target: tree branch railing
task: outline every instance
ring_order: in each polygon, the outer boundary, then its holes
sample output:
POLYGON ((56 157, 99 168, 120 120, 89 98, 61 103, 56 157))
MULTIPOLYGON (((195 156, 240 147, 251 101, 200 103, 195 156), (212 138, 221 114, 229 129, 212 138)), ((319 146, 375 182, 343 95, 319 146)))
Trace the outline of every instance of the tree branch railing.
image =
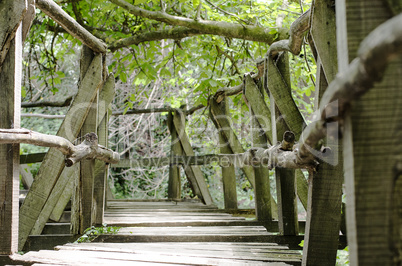
POLYGON ((65 163, 67 168, 84 159, 98 159, 107 163, 117 163, 120 159, 119 154, 98 144, 97 139, 97 135, 94 133, 89 133, 85 135, 85 140, 80 144, 75 146, 65 138, 57 136, 44 134, 24 129, 0 129, 0 144, 4 144, 23 143, 46 147, 53 147, 57 149, 65 155, 65 163))

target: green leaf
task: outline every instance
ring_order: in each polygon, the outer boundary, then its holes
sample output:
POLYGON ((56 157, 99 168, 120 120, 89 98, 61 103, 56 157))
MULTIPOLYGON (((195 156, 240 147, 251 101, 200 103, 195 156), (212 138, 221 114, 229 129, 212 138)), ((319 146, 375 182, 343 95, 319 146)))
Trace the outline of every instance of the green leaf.
POLYGON ((26 90, 25 86, 22 86, 21 89, 21 94, 22 98, 25 98, 26 96, 26 90))
POLYGON ((65 76, 64 72, 60 71, 57 71, 56 74, 57 74, 59 78, 64 78, 65 76))
POLYGON ((137 5, 142 4, 147 2, 147 0, 135 0, 135 3, 133 4, 137 5))
POLYGON ((121 72, 120 74, 120 78, 123 83, 126 83, 127 81, 127 74, 125 72, 121 72))
POLYGON ((193 0, 193 8, 195 9, 199 6, 200 2, 200 0, 193 0))

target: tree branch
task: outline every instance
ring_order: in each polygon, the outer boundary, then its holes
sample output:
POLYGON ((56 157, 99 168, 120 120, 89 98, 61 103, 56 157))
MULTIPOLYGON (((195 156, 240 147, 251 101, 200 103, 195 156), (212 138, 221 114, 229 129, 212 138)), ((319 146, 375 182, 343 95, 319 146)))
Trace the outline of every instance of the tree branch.
POLYGON ((309 10, 304 12, 301 16, 292 23, 289 32, 290 37, 286 40, 281 40, 276 42, 271 45, 267 53, 267 56, 272 55, 270 56, 274 56, 282 51, 288 51, 295 55, 297 55, 300 53, 302 44, 303 42, 304 32, 310 28, 310 19, 311 11, 309 10))
MULTIPOLYGON (((261 27, 231 23, 220 21, 212 21, 199 19, 197 20, 170 15, 166 13, 155 11, 149 11, 130 4, 123 0, 109 0, 113 3, 125 9, 134 15, 162 22, 171 25, 181 26, 193 29, 198 30, 203 34, 213 34, 228 37, 261 42, 271 44, 277 40, 274 35, 270 34, 271 28, 261 27)), ((279 39, 286 34, 282 34, 288 30, 280 29, 279 39)))
POLYGON ((91 159, 96 158, 107 163, 117 163, 119 160, 119 154, 97 144, 97 135, 94 133, 86 133, 84 142, 76 146, 66 139, 62 137, 44 134, 24 129, 0 129, 0 144, 23 143, 46 147, 52 147, 57 149, 63 153, 66 156, 65 161, 67 167, 71 166, 75 163, 86 158, 91 159))
POLYGON ((51 0, 36 0, 35 5, 54 20, 58 23, 72 35, 81 41, 93 50, 98 53, 106 53, 106 45, 100 40, 94 36, 90 33, 78 23, 69 15, 54 2, 51 0))
POLYGON ((173 27, 175 28, 170 28, 162 30, 150 32, 146 32, 126 38, 117 40, 109 45, 108 47, 112 52, 120 48, 132 45, 137 45, 140 43, 150 41, 166 39, 172 39, 179 40, 183 38, 203 34, 199 30, 186 28, 187 27, 173 27))
POLYGON ((46 101, 28 102, 22 102, 21 105, 22 108, 44 107, 64 107, 69 106, 72 100, 75 95, 72 95, 61 101, 46 101))

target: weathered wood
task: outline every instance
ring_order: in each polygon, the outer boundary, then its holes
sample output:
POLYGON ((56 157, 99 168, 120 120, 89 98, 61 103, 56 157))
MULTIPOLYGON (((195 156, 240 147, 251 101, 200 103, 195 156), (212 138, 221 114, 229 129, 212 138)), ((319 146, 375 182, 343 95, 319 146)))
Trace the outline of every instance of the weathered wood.
MULTIPOLYGON (((219 132, 222 132, 225 139, 229 144, 231 149, 232 149, 233 153, 244 153, 244 150, 240 142, 234 132, 231 126, 230 122, 228 118, 224 113, 221 107, 211 98, 210 105, 210 111, 213 116, 213 120, 219 132)), ((254 171, 252 167, 248 166, 243 166, 242 170, 253 187, 255 187, 255 180, 254 171)))
MULTIPOLYGON (((224 203, 225 209, 237 209, 238 205, 237 199, 236 180, 236 176, 234 167, 232 164, 228 164, 221 167, 222 173, 223 194, 224 198, 224 203)), ((229 154, 233 153, 228 142, 225 139, 222 132, 220 130, 218 133, 220 152, 222 154, 229 154)), ((226 102, 228 98, 225 98, 220 104, 226 116, 229 112, 229 104, 226 102)))
POLYGON ((35 0, 27 0, 27 10, 23 18, 22 23, 22 43, 24 43, 28 35, 33 21, 35 17, 36 12, 35 11, 35 0))
POLYGON ((273 61, 273 60, 270 56, 267 60, 269 80, 268 88, 273 97, 278 108, 282 116, 284 116, 286 124, 290 130, 295 134, 297 141, 300 137, 301 133, 303 129, 306 124, 302 115, 301 114, 294 101, 291 94, 291 91, 279 70, 273 61))
POLYGON ((297 170, 295 171, 296 179, 296 188, 298 197, 305 210, 307 210, 308 189, 308 183, 303 172, 301 170, 297 170))
POLYGON ((336 34, 335 27, 336 29, 335 20, 335 6, 332 6, 334 1, 328 0, 322 1, 314 1, 312 13, 311 33, 320 61, 322 65, 325 76, 328 82, 331 82, 335 77, 338 72, 337 55, 336 51, 337 49, 336 34))
POLYGON ((401 260, 401 242, 400 203, 402 197, 400 193, 400 173, 396 172, 394 168, 400 157, 402 147, 400 142, 402 109, 401 107, 402 91, 401 75, 402 63, 399 47, 399 56, 394 56, 388 67, 384 67, 389 60, 388 53, 395 53, 397 48, 402 44, 402 36, 401 27, 402 15, 395 16, 391 20, 392 15, 384 1, 346 1, 340 2, 336 12, 337 19, 344 24, 337 25, 338 31, 343 26, 344 35, 343 46, 346 50, 338 49, 340 75, 344 76, 356 60, 351 61, 356 55, 366 63, 365 72, 369 80, 362 86, 355 87, 363 92, 365 87, 373 87, 358 100, 353 102, 346 114, 344 140, 345 181, 347 198, 347 233, 350 256, 350 265, 399 265, 401 260), (364 47, 375 51, 369 53, 364 47), (377 78, 382 81, 373 83, 377 78), (384 43, 389 45, 381 47, 384 43))
MULTIPOLYGON (((7 255, 12 254, 18 251, 18 228, 19 188, 19 144, 2 144, 0 147, 0 231, 1 238, 0 245, 0 255, 7 255)), ((8 54, 5 56, 0 74, 0 128, 20 128, 20 110, 21 88, 22 54, 22 44, 21 27, 17 28, 13 38, 9 42, 8 54)), ((1 1, 0 7, 5 8, 16 9, 22 5, 21 1, 1 1)), ((12 12, 9 13, 3 9, 2 18, 7 18, 16 14, 12 12)), ((9 23, 0 19, 0 26, 2 27, 9 23)))
MULTIPOLYGON (((43 161, 31 189, 28 193, 26 198, 20 209, 21 216, 20 219, 20 228, 19 247, 22 248, 43 207, 50 194, 53 187, 64 167, 64 155, 54 148, 50 148, 43 161)), ((71 141, 76 138, 81 127, 99 88, 102 82, 101 75, 102 67, 100 54, 93 59, 90 66, 90 70, 86 76, 82 79, 78 93, 73 102, 57 134, 57 135, 65 138, 71 141)))
MULTIPOLYGON (((258 119, 259 123, 263 123, 267 129, 264 131, 270 143, 273 143, 271 123, 271 112, 263 99, 261 92, 257 90, 257 86, 248 86, 245 90, 245 94, 250 106, 258 119)), ((307 183, 301 170, 296 170, 297 177, 303 176, 302 180, 298 178, 298 184, 297 194, 302 203, 305 208, 307 208, 307 183)), ((285 123, 276 123, 276 129, 282 132, 289 130, 285 123)), ((246 76, 245 79, 250 84, 252 84, 250 76, 246 76)), ((286 71, 286 67, 285 69, 282 71, 286 71)))
MULTIPOLYGON (((179 166, 174 165, 170 165, 169 169, 168 192, 168 199, 181 199, 181 187, 180 170, 179 166)), ((170 156, 169 161, 173 161, 173 156, 178 155, 182 155, 183 151, 177 133, 176 128, 173 123, 173 116, 172 112, 169 112, 168 117, 168 121, 169 129, 171 136, 171 143, 170 156)))
MULTIPOLYGON (((69 171, 67 172, 73 171, 70 175, 70 179, 65 188, 54 208, 52 212, 49 217, 50 220, 58 222, 60 220, 67 205, 71 200, 73 192, 75 181, 78 177, 79 171, 78 172, 79 167, 77 166, 73 166, 73 168, 66 168, 62 171, 69 171)), ((61 180, 59 179, 58 183, 61 180)))
POLYGON ((21 176, 21 182, 23 183, 24 187, 24 188, 29 189, 31 186, 33 182, 33 177, 30 171, 28 166, 26 165, 22 165, 20 164, 19 168, 19 172, 21 176))
MULTIPOLYGON (((253 141, 253 147, 266 148, 268 147, 268 141, 272 136, 272 132, 270 122, 270 112, 266 112, 264 116, 257 115, 253 110, 259 107, 261 108, 266 107, 263 91, 259 88, 256 85, 250 76, 246 76, 245 86, 246 96, 247 99, 257 100, 261 101, 257 103, 248 101, 252 110, 250 110, 251 116, 252 133, 253 141), (265 129, 262 125, 269 126, 265 129), (267 124, 260 124, 265 123, 267 124)), ((262 165, 254 167, 255 179, 255 204, 257 220, 260 221, 265 221, 268 225, 272 220, 271 204, 270 181, 269 176, 270 174, 268 168, 262 165)))
POLYGON ((79 24, 69 15, 57 5, 54 1, 50 0, 36 0, 35 5, 40 9, 47 15, 59 24, 68 32, 73 36, 89 47, 97 53, 106 53, 106 48, 107 48, 106 44, 99 39, 94 36, 83 27, 79 24))
POLYGON ((85 136, 86 141, 85 141, 80 144, 75 146, 67 139, 63 137, 44 134, 24 129, 0 129, 0 144, 15 143, 24 143, 47 147, 52 147, 62 152, 65 156, 65 163, 68 168, 77 162, 87 158, 96 158, 104 161, 108 163, 118 162, 119 158, 119 154, 112 151, 113 150, 108 149, 103 146, 99 146, 96 140, 98 136, 94 133, 90 133, 85 136), (94 141, 89 141, 89 138, 94 138, 94 141))
MULTIPOLYGON (((48 199, 43 207, 39 216, 35 223, 35 224, 30 233, 32 235, 40 235, 44 227, 56 205, 61 195, 65 193, 65 189, 71 178, 71 182, 73 176, 74 178, 74 173, 78 168, 74 167, 67 168, 65 167, 58 181, 55 185, 50 194, 48 199)), ((64 212, 64 207, 63 210, 64 212)))
MULTIPOLYGON (((111 73, 100 91, 100 99, 105 99, 104 101, 100 100, 98 106, 98 121, 101 119, 105 119, 105 112, 108 106, 113 98, 114 92, 114 78, 111 73)), ((64 193, 60 197, 53 210, 49 218, 55 221, 59 221, 63 211, 67 205, 71 198, 73 191, 73 186, 75 182, 74 177, 69 180, 65 188, 64 193)), ((97 204, 96 217, 103 215, 103 200, 100 199, 98 201, 98 187, 101 191, 102 181, 96 182, 97 178, 95 176, 94 194, 94 199, 97 200, 97 204)), ((104 162, 97 160, 95 167, 95 174, 96 176, 101 175, 102 171, 101 171, 105 166, 104 162)), ((99 126, 98 128, 99 142, 105 141, 105 135, 100 133, 105 130, 105 125, 100 122, 99 123, 104 126, 99 126)), ((62 175, 57 182, 64 182, 62 179, 66 177, 62 175)), ((75 171, 70 174, 78 175, 77 171, 75 171)), ((104 196, 99 195, 99 199, 104 196)))
MULTIPOLYGON (((182 114, 176 111, 173 117, 173 121, 176 131, 184 152, 187 155, 194 156, 194 152, 192 148, 187 135, 185 131, 185 124, 184 117, 182 117, 182 114)), ((208 189, 206 182, 200 168, 197 166, 185 166, 185 170, 187 174, 186 168, 190 168, 194 175, 194 180, 191 180, 193 186, 197 186, 200 192, 201 197, 207 205, 213 204, 213 201, 208 189)))
MULTIPOLYGON (((320 120, 312 123, 305 129, 299 144, 299 157, 307 157, 311 155, 312 151, 309 147, 315 147, 319 141, 325 137, 327 133, 332 134, 331 130, 328 131, 327 126, 329 121, 335 121, 339 120, 350 105, 351 101, 357 99, 368 91, 378 81, 383 77, 386 67, 392 59, 401 54, 402 40, 402 29, 399 27, 402 22, 402 15, 397 15, 380 25, 367 36, 361 43, 358 52, 358 57, 343 69, 342 75, 337 75, 324 94, 320 106, 320 120)), ((353 49, 357 49, 358 41, 352 44, 353 49)), ((363 39, 361 32, 359 32, 359 37, 363 39)), ((333 128, 336 134, 338 129, 333 128)), ((373 25, 370 30, 374 28, 373 25)))
POLYGON ((68 107, 71 103, 75 95, 72 95, 63 100, 57 101, 51 101, 43 100, 35 102, 22 102, 21 105, 22 108, 44 107, 68 107))
POLYGON ((14 39, 14 37, 22 19, 27 10, 27 4, 26 0, 10 1, 4 1, 0 2, 0 13, 3 14, 0 19, 0 73, 2 68, 1 67, 5 59, 10 48, 11 43, 14 39))
POLYGON ((42 162, 43 158, 45 157, 46 153, 35 153, 31 154, 21 154, 20 157, 20 164, 29 164, 33 163, 42 162))
POLYGON ((258 123, 261 128, 261 130, 265 133, 267 141, 271 144, 276 144, 272 142, 272 131, 271 112, 265 102, 263 94, 258 88, 251 76, 247 75, 245 78, 245 88, 244 92, 250 107, 251 107, 255 117, 257 119, 258 123))
MULTIPOLYGON (((335 265, 337 252, 336 252, 340 229, 343 175, 342 148, 339 144, 339 139, 336 133, 330 138, 324 139, 326 145, 331 147, 332 151, 332 155, 321 161, 316 172, 310 173, 309 192, 305 238, 303 250, 303 265, 335 265)), ((313 14, 313 21, 316 20, 317 24, 313 23, 313 27, 317 30, 317 34, 313 36, 319 56, 320 63, 317 67, 317 101, 316 110, 321 102, 322 96, 327 88, 329 83, 334 79, 337 71, 337 65, 332 62, 337 56, 337 52, 334 47, 336 42, 335 33, 336 29, 334 19, 335 14, 330 1, 324 1, 316 2, 313 14), (327 34, 318 35, 318 31, 322 31, 324 26, 327 34)), ((335 127, 339 131, 339 124, 335 122, 328 126, 335 127)))
MULTIPOLYGON (((272 127, 275 131, 272 132, 273 140, 278 140, 282 139, 281 146, 284 145, 281 149, 292 150, 288 142, 293 142, 296 137, 294 133, 290 132, 288 124, 292 124, 293 128, 298 127, 302 127, 301 121, 293 120, 286 115, 282 115, 277 106, 282 104, 276 101, 273 96, 273 90, 287 91, 291 94, 290 87, 290 77, 288 57, 287 54, 283 54, 277 61, 276 65, 272 65, 268 67, 267 87, 270 88, 271 113, 273 123, 272 127), (277 82, 280 78, 281 82, 277 82), (271 76, 275 77, 277 78, 271 78, 271 76)), ((297 204, 295 186, 295 171, 291 169, 277 168, 275 170, 276 188, 277 194, 278 216, 279 233, 283 235, 297 235, 298 231, 297 204)))
MULTIPOLYGON (((80 216, 79 214, 80 222, 80 229, 79 231, 81 235, 85 230, 93 225, 92 215, 93 213, 93 198, 94 188, 95 166, 95 160, 86 160, 81 162, 80 167, 79 183, 80 197, 80 216)), ((92 106, 84 122, 80 133, 82 138, 86 134, 92 132, 96 132, 98 127, 97 114, 98 116, 98 110, 99 90, 98 94, 93 101, 92 106)), ((80 62, 81 66, 80 65, 81 78, 85 75, 90 71, 89 66, 93 59, 95 53, 91 49, 84 45, 82 51, 82 57, 80 62)))
MULTIPOLYGON (((210 108, 211 116, 212 120, 219 132, 223 133, 222 135, 227 143, 229 143, 231 149, 233 153, 243 153, 244 150, 236 135, 231 127, 228 117, 223 114, 222 110, 218 104, 215 100, 211 99, 210 102, 210 108)), ((253 167, 242 165, 241 169, 245 174, 251 185, 255 188, 255 175, 253 167)), ((277 206, 275 200, 271 197, 271 211, 273 218, 277 217, 277 206)))
MULTIPOLYGON (((108 144, 108 129, 109 121, 111 114, 111 110, 110 106, 111 102, 115 95, 115 82, 114 75, 110 74, 107 78, 99 94, 98 111, 97 119, 98 129, 99 143, 107 148, 108 144)), ((109 165, 106 165, 103 161, 96 160, 95 163, 94 191, 94 209, 93 224, 98 225, 103 224, 104 208, 105 210, 106 185, 108 173, 109 165)))

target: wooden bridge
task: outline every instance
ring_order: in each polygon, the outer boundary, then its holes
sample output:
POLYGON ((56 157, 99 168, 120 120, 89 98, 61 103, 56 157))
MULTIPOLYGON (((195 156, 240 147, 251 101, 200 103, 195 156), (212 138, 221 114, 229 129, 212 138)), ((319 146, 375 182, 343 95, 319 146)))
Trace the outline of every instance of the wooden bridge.
MULTIPOLYGON (((222 88, 209 98, 209 113, 218 133, 221 154, 196 157, 185 129, 185 116, 190 114, 189 110, 174 109, 162 110, 133 110, 137 112, 168 112, 168 124, 172 142, 170 156, 158 162, 169 165, 168 199, 153 201, 114 200, 106 196, 108 167, 127 167, 135 163, 139 165, 152 162, 149 157, 138 160, 119 160, 116 152, 107 149, 109 106, 115 94, 115 78, 106 65, 107 45, 91 34, 51 0, 1 0, 0 8, 0 105, 0 264, 38 264, 51 265, 110 264, 255 265, 263 264, 284 265, 335 265, 337 248, 345 246, 345 236, 340 234, 340 229, 347 233, 352 265, 400 265, 402 261, 402 185, 401 140, 402 95, 401 70, 402 24, 401 6, 398 1, 364 0, 335 1, 314 1, 311 9, 301 14, 289 30, 290 38, 271 43, 266 58, 257 64, 258 74, 246 74, 242 84, 232 88, 222 88), (34 17, 36 6, 83 43, 78 93, 73 99, 56 137, 20 128, 22 46, 34 17), (299 54, 305 41, 309 42, 317 65, 316 82, 317 120, 308 126, 292 97, 288 53, 299 54), (253 148, 245 152, 231 125, 226 97, 242 92, 249 106, 253 135, 253 148), (222 172, 225 209, 216 209, 199 165, 208 164, 210 160, 219 162, 222 172), (255 191, 255 210, 238 210, 234 167, 240 167, 255 191), (18 202, 20 164, 35 161, 43 162, 20 208, 18 202), (91 243, 70 244, 88 228, 104 224, 123 227, 115 234, 101 234, 91 243), (45 156, 20 156, 19 142, 51 147, 45 156), (194 194, 199 200, 182 200, 179 167, 183 167, 194 194), (307 211, 307 221, 297 221, 296 196, 307 211), (269 169, 276 172, 277 199, 270 193, 269 169), (342 207, 342 184, 347 192, 346 231, 344 226, 345 211, 342 207), (296 249, 303 239, 304 243, 302 256, 296 249), (71 144, 77 137, 85 140, 79 145, 71 144), (309 182, 301 170, 309 169, 309 182), (22 256, 16 253, 22 250, 30 251, 22 256), (71 198, 71 211, 65 211, 71 198), (290 132, 292 138, 281 137, 290 132)), ((133 13, 139 10, 126 1, 110 0, 133 13)), ((187 19, 192 25, 204 21, 187 19)))
MULTIPOLYGON (((42 249, 39 251, 31 251, 23 255, 13 255, 14 263, 34 263, 50 265, 79 265, 83 264, 118 265, 229 265, 272 265, 301 265, 301 252, 293 249, 301 249, 298 245, 304 237, 283 237, 268 231, 261 222, 256 221, 253 210, 240 210, 230 212, 206 205, 197 200, 172 201, 164 200, 154 201, 110 200, 105 213, 105 223, 113 227, 120 227, 118 234, 108 234, 99 236, 92 243, 83 243, 59 245, 53 250, 52 244, 63 232, 66 240, 73 237, 69 233, 69 227, 65 228, 65 223, 60 224, 59 229, 55 229, 56 224, 48 224, 43 233, 53 233, 53 235, 32 236, 28 241, 28 250, 42 249), (47 246, 50 250, 42 250, 47 246)), ((277 229, 277 224, 273 223, 271 229, 277 229)))

